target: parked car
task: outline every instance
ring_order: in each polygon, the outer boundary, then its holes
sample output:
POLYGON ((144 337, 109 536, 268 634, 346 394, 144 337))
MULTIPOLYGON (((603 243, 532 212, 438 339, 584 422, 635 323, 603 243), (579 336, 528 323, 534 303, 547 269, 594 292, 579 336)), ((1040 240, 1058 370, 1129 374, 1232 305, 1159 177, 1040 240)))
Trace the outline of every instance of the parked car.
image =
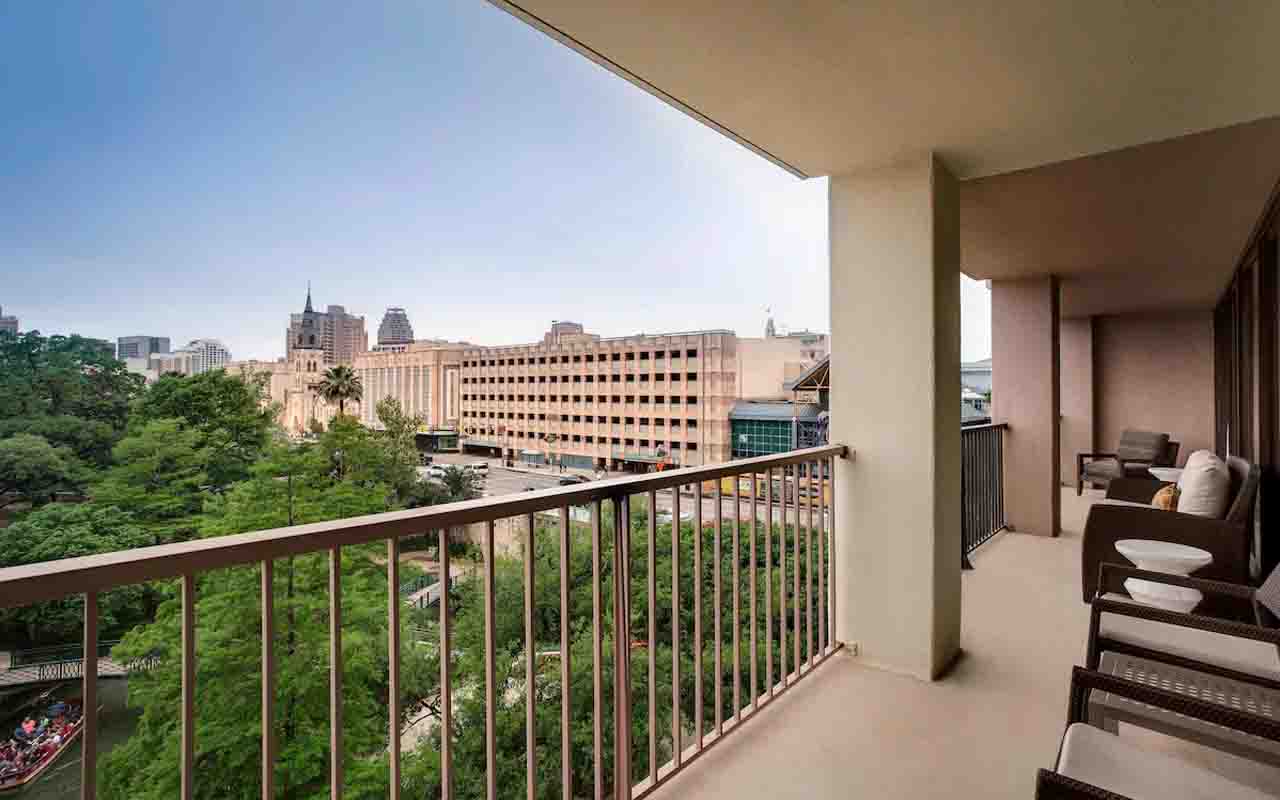
POLYGON ((580 475, 567 475, 560 478, 558 482, 560 486, 571 486, 589 482, 591 479, 586 476, 580 475))
POLYGON ((489 466, 488 462, 482 461, 477 461, 469 464, 465 467, 475 472, 480 473, 487 474, 489 470, 489 466))

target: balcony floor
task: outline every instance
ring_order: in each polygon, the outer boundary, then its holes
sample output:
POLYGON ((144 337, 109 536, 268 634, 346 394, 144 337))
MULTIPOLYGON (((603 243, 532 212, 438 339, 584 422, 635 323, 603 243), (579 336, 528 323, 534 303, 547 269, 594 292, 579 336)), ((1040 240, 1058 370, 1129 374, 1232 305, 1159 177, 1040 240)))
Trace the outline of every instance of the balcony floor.
MULTIPOLYGON (((860 666, 853 656, 836 657, 681 774, 653 794, 654 798, 849 798, 872 797, 941 798, 1032 798, 1036 769, 1053 762, 1065 719, 1070 668, 1083 661, 1089 610, 1079 599, 1080 535, 1089 502, 1064 489, 1062 537, 1056 539, 1013 533, 1001 534, 975 553, 975 570, 964 574, 962 657, 947 678, 931 684, 860 666)), ((1140 738, 1144 745, 1177 752, 1240 782, 1280 793, 1280 770, 1122 725, 1120 735, 1140 738)))

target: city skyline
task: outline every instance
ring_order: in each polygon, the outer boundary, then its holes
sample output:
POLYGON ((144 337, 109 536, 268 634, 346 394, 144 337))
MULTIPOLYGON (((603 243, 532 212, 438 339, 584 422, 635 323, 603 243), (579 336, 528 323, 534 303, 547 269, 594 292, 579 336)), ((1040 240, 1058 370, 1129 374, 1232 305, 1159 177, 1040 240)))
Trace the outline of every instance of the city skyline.
MULTIPOLYGON (((16 7, 0 34, 6 73, 23 77, 5 86, 9 111, 0 121, 8 192, 0 200, 0 261, 6 264, 5 304, 29 328, 106 338, 154 332, 178 341, 214 336, 243 358, 279 358, 280 317, 299 311, 310 280, 318 308, 334 304, 375 321, 387 306, 404 306, 420 338, 442 337, 488 344, 528 341, 555 318, 583 319, 604 336, 696 327, 759 335, 769 306, 781 326, 829 330, 825 179, 799 180, 486 4, 454 0, 422 8, 398 3, 358 8, 309 6, 304 17, 275 6, 91 9, 53 3, 16 7)), ((966 284, 965 357, 989 355, 984 289, 966 284)))

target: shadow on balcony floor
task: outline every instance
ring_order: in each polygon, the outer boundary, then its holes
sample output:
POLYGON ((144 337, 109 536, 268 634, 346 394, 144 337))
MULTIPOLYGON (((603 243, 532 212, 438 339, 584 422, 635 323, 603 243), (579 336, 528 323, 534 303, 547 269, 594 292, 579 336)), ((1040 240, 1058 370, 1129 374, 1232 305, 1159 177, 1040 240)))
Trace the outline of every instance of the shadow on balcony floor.
MULTIPOLYGON (((1064 490, 1062 537, 1055 539, 1016 533, 1001 534, 975 553, 975 571, 964 573, 963 646, 965 654, 945 680, 931 684, 859 666, 855 657, 839 655, 752 722, 654 794, 654 798, 830 798, 889 797, 920 798, 1033 798, 1035 770, 1053 761, 1065 720, 1070 667, 1083 661, 1089 610, 1079 601, 1080 538, 1089 501, 1064 490)), ((1240 781, 1274 792, 1280 785, 1280 771, 1122 725, 1121 736, 1141 736, 1144 744, 1178 752, 1240 781)))

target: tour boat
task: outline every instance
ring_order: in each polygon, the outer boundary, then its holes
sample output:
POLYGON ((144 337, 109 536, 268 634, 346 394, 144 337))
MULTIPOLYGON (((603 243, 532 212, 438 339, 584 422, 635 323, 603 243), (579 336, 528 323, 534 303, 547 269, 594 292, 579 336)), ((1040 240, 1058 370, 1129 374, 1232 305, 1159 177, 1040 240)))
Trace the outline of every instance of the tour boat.
MULTIPOLYGON (((19 773, 0 778, 0 795, 14 795, 38 780, 80 736, 83 730, 83 712, 78 720, 72 723, 58 745, 37 762, 19 773)), ((81 705, 81 698, 77 697, 65 701, 68 707, 81 705)))

